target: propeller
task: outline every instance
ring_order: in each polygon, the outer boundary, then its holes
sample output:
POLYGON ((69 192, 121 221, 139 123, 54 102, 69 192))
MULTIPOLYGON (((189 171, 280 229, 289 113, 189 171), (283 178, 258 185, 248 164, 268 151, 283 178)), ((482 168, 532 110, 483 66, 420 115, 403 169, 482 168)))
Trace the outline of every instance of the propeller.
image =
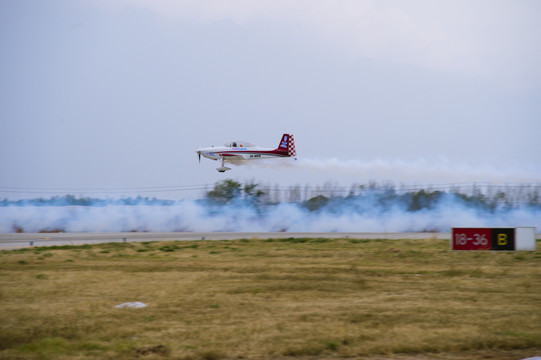
POLYGON ((199 164, 201 161, 201 154, 202 153, 198 152, 199 164))

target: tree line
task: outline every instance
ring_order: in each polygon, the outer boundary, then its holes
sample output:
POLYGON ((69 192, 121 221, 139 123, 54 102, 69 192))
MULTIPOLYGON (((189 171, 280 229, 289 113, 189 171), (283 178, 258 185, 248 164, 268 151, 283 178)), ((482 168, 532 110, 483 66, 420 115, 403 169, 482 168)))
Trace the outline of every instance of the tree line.
POLYGON ((429 210, 446 203, 468 207, 487 212, 493 212, 499 210, 508 210, 525 207, 541 209, 541 184, 530 185, 526 184, 497 186, 488 184, 456 184, 429 186, 425 188, 408 186, 396 186, 389 183, 379 183, 373 182, 363 185, 353 185, 347 188, 327 183, 320 187, 307 186, 303 188, 299 185, 286 188, 268 186, 252 183, 242 184, 233 180, 225 180, 215 184, 212 190, 206 192, 205 199, 209 202, 215 204, 248 203, 254 205, 271 205, 285 202, 296 203, 311 211, 316 211, 324 209, 331 211, 341 209, 345 206, 354 207, 358 210, 362 210, 362 205, 375 206, 380 209, 388 209, 395 207, 408 211, 414 211, 429 210))
MULTIPOLYGON (((237 204, 259 207, 276 205, 284 202, 297 204, 310 211, 328 210, 334 212, 349 206, 362 213, 364 205, 368 208, 384 210, 396 207, 410 212, 433 209, 438 206, 449 204, 459 205, 488 212, 521 208, 541 209, 541 184, 516 184, 496 185, 475 183, 419 186, 394 185, 390 183, 380 183, 374 182, 346 187, 331 183, 326 183, 321 186, 305 185, 296 185, 285 187, 252 183, 242 183, 229 179, 214 183, 213 188, 204 192, 198 202, 213 206, 237 204)), ((165 206, 177 204, 178 201, 158 199, 141 196, 117 199, 103 199, 70 195, 20 200, 0 200, 0 206, 97 206, 120 205, 146 205, 165 206)))

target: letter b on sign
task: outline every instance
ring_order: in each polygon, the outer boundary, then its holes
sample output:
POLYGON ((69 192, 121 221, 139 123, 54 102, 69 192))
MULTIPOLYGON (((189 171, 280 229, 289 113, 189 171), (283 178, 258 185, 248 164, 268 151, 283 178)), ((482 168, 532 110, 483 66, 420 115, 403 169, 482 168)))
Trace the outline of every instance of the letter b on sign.
POLYGON ((506 246, 508 244, 508 240, 507 239, 508 235, 506 234, 500 234, 502 233, 498 234, 498 238, 497 245, 500 246, 506 246))
POLYGON ((492 228, 492 250, 502 250, 509 251, 515 250, 515 228, 492 228))

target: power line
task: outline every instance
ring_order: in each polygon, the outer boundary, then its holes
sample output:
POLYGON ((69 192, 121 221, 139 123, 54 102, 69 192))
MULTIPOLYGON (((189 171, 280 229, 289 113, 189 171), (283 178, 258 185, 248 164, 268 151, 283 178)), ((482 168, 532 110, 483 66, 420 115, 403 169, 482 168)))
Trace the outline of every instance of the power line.
POLYGON ((210 184, 194 184, 190 185, 179 185, 159 186, 137 187, 121 187, 117 188, 109 187, 87 188, 57 188, 35 187, 10 187, 0 186, 0 193, 34 194, 62 194, 71 192, 82 193, 102 193, 111 194, 132 193, 137 192, 141 193, 162 192, 174 192, 189 191, 204 190, 214 186, 210 184))
MULTIPOLYGON (((475 182, 469 183, 419 184, 403 185, 370 183, 366 184, 355 184, 347 186, 342 186, 330 183, 326 183, 322 185, 300 185, 300 184, 284 186, 263 184, 257 184, 261 190, 268 192, 287 192, 291 193, 297 191, 316 193, 358 193, 371 192, 394 191, 398 193, 405 192, 422 190, 433 191, 455 191, 467 189, 494 189, 509 190, 541 187, 541 183, 505 184, 495 184, 475 182)), ((56 195, 69 193, 90 194, 122 194, 145 193, 164 193, 194 191, 208 190, 213 188, 216 184, 189 184, 187 185, 175 185, 132 187, 68 187, 64 188, 56 187, 14 187, 0 186, 0 193, 11 194, 37 194, 56 195)))
POLYGON ((152 189, 157 189, 180 188, 188 188, 204 186, 211 186, 214 184, 192 184, 190 185, 178 185, 156 186, 134 187, 96 187, 80 188, 82 187, 73 188, 67 187, 69 188, 33 187, 12 187, 0 186, 0 189, 27 190, 33 190, 56 191, 79 191, 118 190, 129 190, 152 189))

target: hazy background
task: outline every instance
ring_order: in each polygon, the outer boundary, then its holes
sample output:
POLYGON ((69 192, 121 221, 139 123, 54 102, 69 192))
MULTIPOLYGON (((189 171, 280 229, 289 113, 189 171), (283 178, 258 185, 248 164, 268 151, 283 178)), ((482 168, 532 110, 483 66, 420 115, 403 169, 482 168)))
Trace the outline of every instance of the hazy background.
POLYGON ((126 0, 112 1, 46 0, 1 0, 0 11, 0 197, 34 197, 38 195, 104 193, 114 196, 138 194, 170 198, 199 197, 202 190, 186 190, 228 178, 283 185, 331 182, 346 184, 388 180, 398 183, 419 184, 462 182, 541 182, 541 40, 541 2, 534 0, 419 1, 243 0, 220 1, 126 0), (219 145, 236 138, 275 148, 283 132, 294 133, 299 161, 240 167, 221 175, 215 169, 219 163, 204 159, 199 165, 195 151, 199 146, 219 145))

